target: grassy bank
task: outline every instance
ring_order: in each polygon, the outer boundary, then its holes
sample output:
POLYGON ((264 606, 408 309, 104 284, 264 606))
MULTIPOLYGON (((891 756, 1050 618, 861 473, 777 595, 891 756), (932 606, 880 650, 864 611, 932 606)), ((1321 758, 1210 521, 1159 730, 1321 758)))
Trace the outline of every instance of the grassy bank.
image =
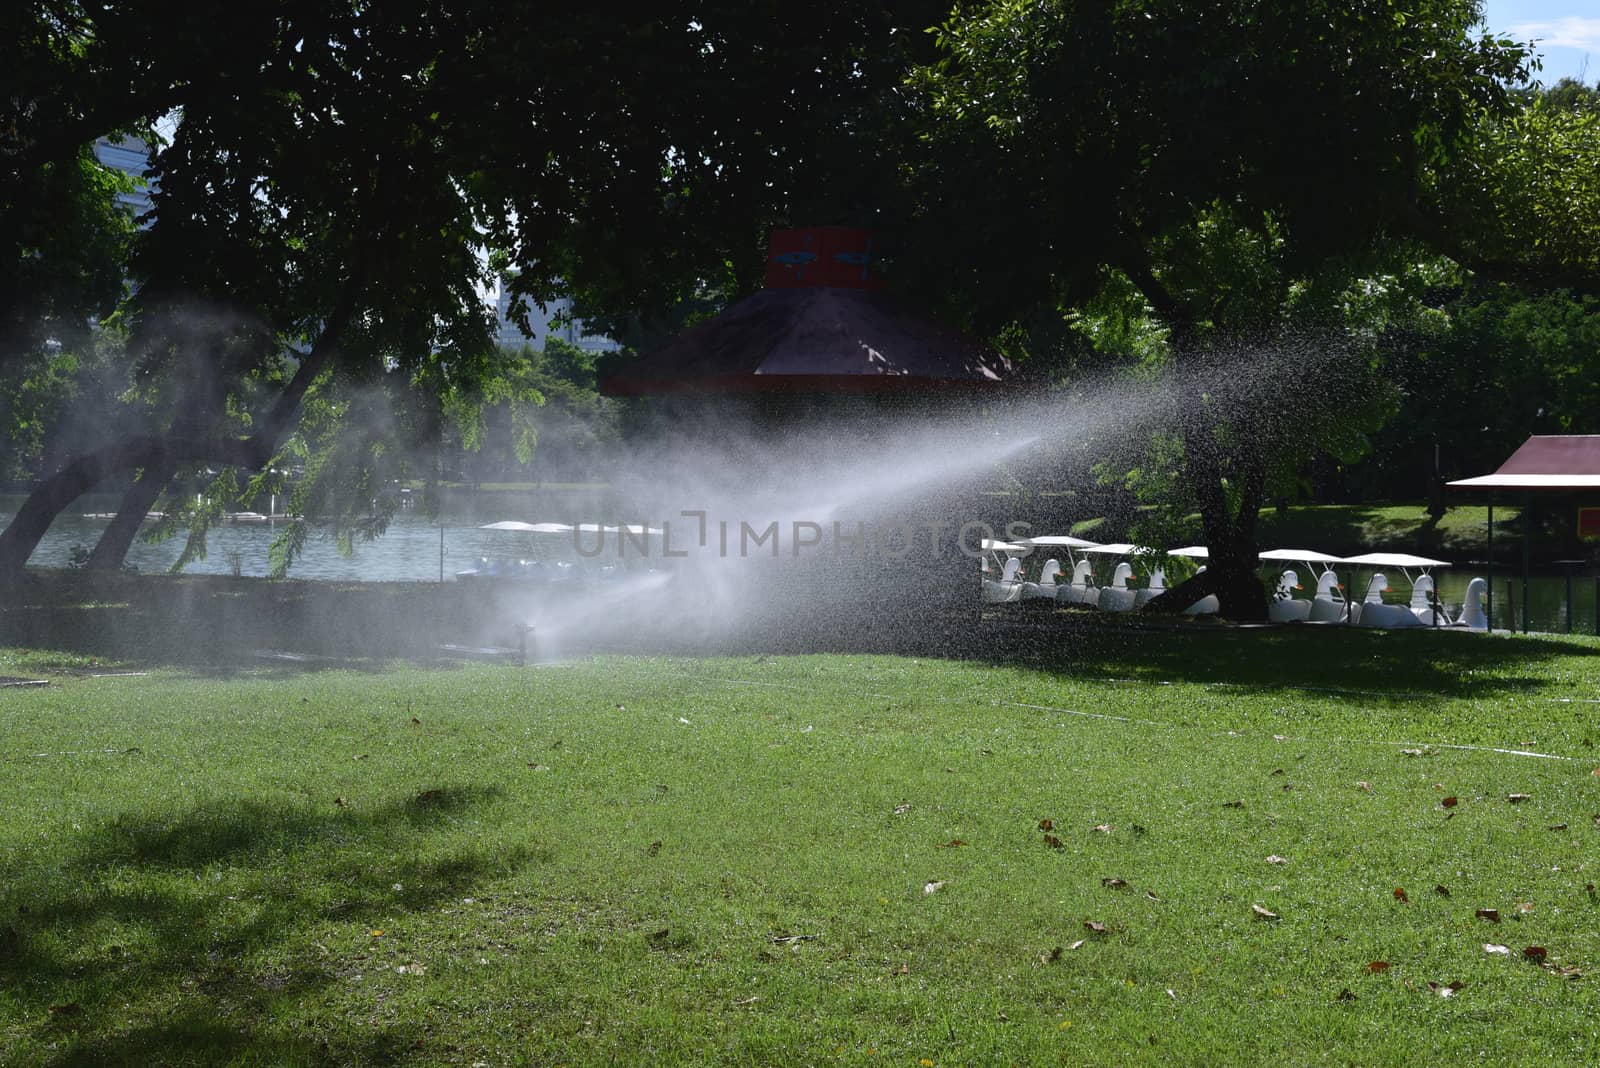
POLYGON ((1128 635, 1090 628, 1023 655, 941 661, 893 657, 611 658, 561 665, 288 673, 279 668, 210 679, 159 668, 144 677, 93 677, 84 658, 41 649, 0 653, 0 674, 49 678, 46 688, 0 690, 7 805, 0 809, 0 1049, 9 1063, 727 1063, 970 1064, 1593 1063, 1600 1043, 1591 1004, 1600 951, 1594 865, 1600 781, 1594 774, 1600 644, 1590 641, 1403 633, 1239 631, 1128 635), (1541 751, 1549 760, 1454 745, 1541 751))

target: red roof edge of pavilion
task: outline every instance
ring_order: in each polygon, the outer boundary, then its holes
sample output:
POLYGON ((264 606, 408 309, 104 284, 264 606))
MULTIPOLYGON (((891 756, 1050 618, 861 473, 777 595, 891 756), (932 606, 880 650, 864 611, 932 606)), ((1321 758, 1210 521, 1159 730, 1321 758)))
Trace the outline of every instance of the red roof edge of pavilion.
POLYGON ((904 393, 982 391, 1003 384, 1013 369, 1008 359, 983 342, 917 315, 883 290, 880 280, 871 272, 872 238, 868 232, 836 226, 774 232, 769 246, 765 287, 636 361, 600 384, 603 395, 638 396, 674 393, 741 394, 802 393, 904 393))
POLYGON ((1469 489, 1571 490, 1600 489, 1600 435, 1535 435, 1530 437, 1492 474, 1453 481, 1446 484, 1453 489, 1469 489))

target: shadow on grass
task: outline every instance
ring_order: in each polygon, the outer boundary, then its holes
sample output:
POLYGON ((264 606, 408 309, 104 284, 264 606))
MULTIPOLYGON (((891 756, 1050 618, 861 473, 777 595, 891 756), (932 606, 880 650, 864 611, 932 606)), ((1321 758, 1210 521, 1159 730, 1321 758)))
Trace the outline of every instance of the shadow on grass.
POLYGON ((333 938, 347 925, 364 946, 368 928, 433 912, 485 882, 550 859, 537 849, 441 849, 428 835, 495 799, 497 790, 452 786, 391 800, 371 808, 325 810, 252 801, 210 804, 169 816, 125 815, 78 833, 61 865, 30 864, 22 857, 0 870, 0 981, 42 1059, 56 1064, 390 1063, 422 1038, 414 1022, 367 1023, 330 1013, 311 1030, 297 1033, 283 1021, 329 999, 351 965, 333 938))
MULTIPOLYGON (((919 620, 867 629, 842 627, 830 633, 738 633, 714 643, 674 644, 647 636, 614 643, 602 651, 615 654, 726 655, 880 654, 925 657, 1014 667, 1077 678, 1234 685, 1262 691, 1347 690, 1373 695, 1465 697, 1504 693, 1574 697, 1578 683, 1538 667, 1555 659, 1600 659, 1600 645, 1590 640, 1548 635, 1511 639, 1453 630, 1384 631, 1340 626, 1235 627, 1210 621, 1146 621, 1056 608, 1037 602, 942 620, 919 620)), ((1594 660, 1594 677, 1600 680, 1600 660, 1594 660)))
MULTIPOLYGON (((1503 638, 1454 632, 1378 631, 1344 627, 1298 626, 1240 629, 1197 620, 1189 625, 1059 610, 1045 601, 941 618, 932 614, 900 620, 846 617, 827 629, 725 628, 711 636, 642 627, 610 632, 590 644, 559 650, 566 657, 592 653, 706 655, 740 654, 887 653, 1017 665, 1067 675, 1233 684, 1266 690, 1339 689, 1458 697, 1500 692, 1553 692, 1562 685, 1537 669, 1554 658, 1600 656, 1594 643, 1555 636, 1503 638)), ((0 610, 0 645, 30 649, 22 667, 101 661, 133 667, 177 667, 199 676, 290 676, 327 669, 382 671, 393 658, 441 667, 440 644, 503 645, 517 642, 508 607, 491 592, 456 585, 275 583, 207 577, 119 576, 96 580, 60 575, 36 578, 30 594, 0 610)))
POLYGON ((1538 665, 1560 658, 1600 658, 1600 645, 1556 636, 1507 638, 1454 631, 1405 630, 1392 632, 1349 627, 1295 626, 1240 628, 1204 623, 1166 628, 1115 623, 1086 615, 1064 621, 987 621, 978 631, 982 638, 948 655, 1074 676, 1236 685, 1263 691, 1352 690, 1375 694, 1469 697, 1499 693, 1572 695, 1573 684, 1537 670, 1538 665))

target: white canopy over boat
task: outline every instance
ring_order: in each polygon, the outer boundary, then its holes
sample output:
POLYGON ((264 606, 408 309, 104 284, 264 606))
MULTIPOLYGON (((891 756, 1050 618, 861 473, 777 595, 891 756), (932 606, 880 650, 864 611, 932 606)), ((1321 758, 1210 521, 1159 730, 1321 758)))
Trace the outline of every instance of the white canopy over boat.
POLYGON ((1352 561, 1316 550, 1306 549, 1274 549, 1261 552, 1258 557, 1264 561, 1279 561, 1302 562, 1313 564, 1334 564, 1352 561))
POLYGON ((530 523, 519 521, 501 521, 482 525, 478 529, 546 534, 556 534, 571 533, 574 528, 570 525, 557 523, 530 523))
POLYGON ((1084 549, 1096 547, 1100 543, 1067 535, 1047 535, 1019 540, 1026 546, 1042 547, 1058 547, 1084 549))
POLYGON ((1029 549, 1029 545, 1005 542, 993 539, 983 539, 980 544, 982 551, 1005 552, 1026 553, 1029 549))
POLYGON ((1376 552, 1345 558, 1341 562, 1362 567, 1391 567, 1427 569, 1434 567, 1451 567, 1449 562, 1403 553, 1392 553, 1376 552))
POLYGON ((661 529, 638 524, 606 525, 583 523, 576 525, 549 522, 531 523, 520 521, 500 521, 482 525, 477 529, 545 534, 570 534, 576 530, 588 534, 598 533, 612 534, 621 530, 631 535, 659 536, 663 533, 661 529))
POLYGON ((1209 559, 1209 551, 1207 547, 1197 545, 1168 550, 1166 555, 1170 557, 1180 557, 1196 559, 1209 559))
POLYGON ((1112 543, 1108 544, 1087 545, 1081 550, 1086 553, 1091 553, 1118 556, 1127 555, 1142 549, 1130 543, 1112 543))

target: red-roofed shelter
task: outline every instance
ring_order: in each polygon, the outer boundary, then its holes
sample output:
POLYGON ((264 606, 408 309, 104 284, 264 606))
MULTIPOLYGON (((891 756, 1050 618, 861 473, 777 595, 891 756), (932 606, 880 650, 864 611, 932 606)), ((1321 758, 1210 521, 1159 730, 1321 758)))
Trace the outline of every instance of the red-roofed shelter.
POLYGON ((1007 359, 984 343, 916 314, 883 289, 881 280, 871 273, 872 241, 870 232, 838 226, 776 231, 769 244, 765 287, 650 353, 601 383, 601 393, 614 396, 642 396, 676 393, 945 393, 989 389, 1001 385, 1012 369, 1007 359))
MULTIPOLYGON (((1446 483, 1450 489, 1487 491, 1488 594, 1485 605, 1489 626, 1493 628, 1493 511, 1495 491, 1515 491, 1523 497, 1523 540, 1522 626, 1527 631, 1529 620, 1529 583, 1530 573, 1528 521, 1533 507, 1533 493, 1600 491, 1600 435, 1532 435, 1494 473, 1446 483)), ((1584 513, 1592 513, 1597 509, 1580 509, 1580 534, 1584 527, 1584 513)), ((1570 629, 1571 574, 1569 570, 1568 589, 1568 617, 1570 629)))
POLYGON ((1492 474, 1449 482, 1448 486, 1455 489, 1576 490, 1600 488, 1600 435, 1533 435, 1492 474))

